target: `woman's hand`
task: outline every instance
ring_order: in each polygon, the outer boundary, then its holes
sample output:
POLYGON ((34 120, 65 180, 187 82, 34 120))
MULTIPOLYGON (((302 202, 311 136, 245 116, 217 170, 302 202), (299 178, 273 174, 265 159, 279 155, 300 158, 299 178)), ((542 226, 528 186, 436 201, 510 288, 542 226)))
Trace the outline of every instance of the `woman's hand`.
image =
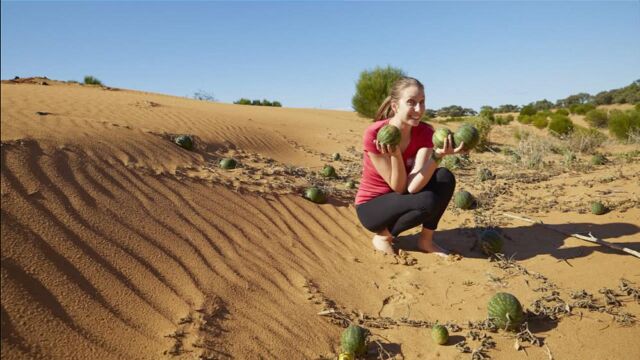
POLYGON ((381 155, 396 156, 401 156, 400 147, 399 145, 380 144, 377 140, 378 139, 373 140, 377 150, 379 151, 381 155))
POLYGON ((453 148, 454 141, 453 140, 452 135, 448 135, 444 140, 443 148, 441 149, 436 149, 434 150, 436 154, 439 158, 441 158, 446 155, 465 153, 467 152, 464 148, 464 142, 461 142, 459 146, 455 148, 453 148))

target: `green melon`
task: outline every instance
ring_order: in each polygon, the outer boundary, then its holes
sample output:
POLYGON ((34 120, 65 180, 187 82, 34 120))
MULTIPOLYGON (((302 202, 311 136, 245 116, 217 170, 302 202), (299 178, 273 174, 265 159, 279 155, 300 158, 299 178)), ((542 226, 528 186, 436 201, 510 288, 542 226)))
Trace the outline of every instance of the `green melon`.
POLYGON ((326 177, 333 178, 337 176, 336 172, 334 167, 330 165, 325 165, 321 171, 320 174, 324 177, 326 177))
POLYGON ((192 137, 188 135, 180 135, 175 138, 174 142, 181 147, 188 150, 193 150, 194 146, 194 142, 192 137))
POLYGON ((605 214, 608 210, 606 206, 600 202, 598 201, 596 201, 591 203, 591 212, 596 215, 600 215, 605 214))
POLYGON ((219 165, 221 168, 227 170, 236 168, 237 164, 236 160, 232 158, 224 158, 220 161, 219 165))
POLYGON ((351 180, 350 180, 345 183, 345 187, 348 189, 353 189, 357 186, 356 185, 355 181, 351 180))
POLYGON ((487 229, 482 232, 480 236, 480 246, 482 251, 485 255, 490 256, 496 253, 501 253, 504 241, 501 235, 495 230, 491 229, 487 229))
POLYGON ((337 161, 341 160, 341 155, 339 153, 335 153, 332 155, 332 159, 335 161, 337 161))
POLYGON ((444 146, 444 142, 448 135, 452 135, 452 132, 447 128, 438 128, 434 133, 432 137, 432 141, 434 146, 434 148, 442 149, 444 146))
POLYGON ((341 346, 343 353, 349 353, 354 355, 359 356, 364 354, 366 350, 366 342, 368 334, 368 330, 355 324, 352 324, 342 332, 341 339, 341 346))
POLYGON ((457 169, 462 167, 462 162, 460 158, 460 157, 453 155, 448 155, 443 158, 441 163, 440 166, 448 169, 451 170, 457 169))
POLYGON ((471 208, 474 202, 474 198, 472 194, 467 191, 463 190, 462 191, 458 191, 454 196, 454 203, 458 208, 466 210, 471 208))
POLYGON ((377 134, 377 139, 378 143, 383 144, 390 145, 394 146, 399 144, 401 140, 401 134, 399 128, 391 124, 387 124, 380 129, 377 134))
POLYGON ((603 165, 607 163, 609 161, 601 154, 596 154, 592 156, 591 161, 590 161, 592 165, 603 165))
POLYGON ((481 181, 491 180, 495 178, 495 176, 489 169, 485 168, 482 168, 478 170, 478 179, 481 181))
POLYGON ((326 195, 319 188, 315 187, 311 187, 306 190, 305 193, 304 197, 311 201, 315 203, 322 204, 326 202, 326 195))
POLYGON ((480 139, 479 133, 477 129, 473 125, 469 124, 464 124, 453 134, 454 143, 454 147, 458 147, 464 141, 464 150, 470 150, 474 148, 478 143, 480 139))
POLYGON ((517 298, 511 294, 502 292, 494 295, 490 300, 488 304, 488 317, 495 323, 498 328, 510 330, 517 330, 524 319, 524 313, 521 305, 517 298))
POLYGON ((432 328, 431 335, 433 341, 439 345, 443 345, 447 343, 449 338, 448 330, 447 330, 445 326, 441 325, 436 325, 432 328))

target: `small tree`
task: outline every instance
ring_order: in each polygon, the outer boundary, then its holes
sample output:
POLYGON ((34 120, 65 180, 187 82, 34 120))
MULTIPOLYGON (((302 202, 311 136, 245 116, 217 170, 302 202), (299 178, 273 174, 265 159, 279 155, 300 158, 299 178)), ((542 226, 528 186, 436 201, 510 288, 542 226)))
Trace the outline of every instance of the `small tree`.
POLYGON ((234 104, 247 105, 251 105, 251 101, 250 99, 242 98, 234 102, 234 104))
POLYGON ((566 135, 572 132, 574 127, 573 123, 568 117, 564 115, 554 114, 548 126, 552 134, 563 136, 561 135, 566 135))
POLYGON ((273 107, 282 107, 281 103, 278 101, 274 101, 272 104, 273 107))
POLYGON ((90 75, 84 77, 84 84, 89 85, 96 85, 103 86, 103 83, 98 79, 92 76, 88 76, 90 75))
POLYGON ((609 131, 617 138, 621 140, 628 140, 633 133, 640 131, 640 111, 633 109, 635 110, 629 110, 624 112, 619 110, 613 110, 610 114, 608 124, 609 131))
POLYGON ((605 127, 607 126, 608 117, 607 112, 599 109, 595 109, 586 113, 585 119, 590 126, 598 128, 605 127))
POLYGON ((259 106, 261 105, 261 101, 256 99, 257 100, 253 100, 251 103, 251 105, 259 106))
POLYGON ((520 112, 520 115, 531 116, 531 115, 535 115, 537 111, 534 107, 534 106, 530 104, 523 107, 520 112))
POLYGON ((356 84, 356 92, 352 99, 352 106, 355 111, 362 116, 369 118, 374 118, 378 109, 390 92, 391 87, 395 81, 406 75, 402 70, 388 66, 385 68, 377 67, 371 71, 365 71, 361 72, 358 82, 356 84))

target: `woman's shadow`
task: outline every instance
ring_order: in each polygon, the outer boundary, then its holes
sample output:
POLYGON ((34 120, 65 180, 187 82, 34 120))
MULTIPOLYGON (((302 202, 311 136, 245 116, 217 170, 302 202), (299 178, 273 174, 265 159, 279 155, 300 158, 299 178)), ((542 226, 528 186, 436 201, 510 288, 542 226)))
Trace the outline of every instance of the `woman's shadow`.
MULTIPOLYGON (((584 241, 585 246, 575 246, 568 248, 562 248, 567 239, 578 239, 561 233, 586 235, 590 233, 601 240, 636 251, 640 251, 640 241, 628 242, 615 241, 619 237, 640 234, 640 229, 637 225, 630 223, 617 222, 604 224, 580 223, 549 225, 534 224, 526 226, 502 227, 500 231, 504 239, 504 244, 502 252, 516 260, 522 260, 532 258, 538 255, 548 254, 555 258, 564 260, 585 257, 595 252, 627 255, 623 252, 606 246, 584 241)), ((475 230, 470 228, 461 228, 440 231, 436 231, 434 235, 434 241, 443 248, 469 258, 486 258, 478 245, 478 236, 475 230)), ((407 251, 418 251, 417 244, 419 234, 405 235, 397 237, 393 246, 407 251)))

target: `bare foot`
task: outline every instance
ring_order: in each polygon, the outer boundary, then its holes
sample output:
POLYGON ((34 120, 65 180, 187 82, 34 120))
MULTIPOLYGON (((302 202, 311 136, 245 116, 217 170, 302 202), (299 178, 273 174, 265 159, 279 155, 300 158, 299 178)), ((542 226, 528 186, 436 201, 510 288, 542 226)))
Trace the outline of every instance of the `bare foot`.
POLYGON ((394 251, 392 245, 393 236, 390 236, 374 235, 372 239, 372 243, 374 248, 377 250, 390 255, 394 255, 394 251))
POLYGON ((425 252, 429 253, 433 253, 437 255, 442 257, 446 257, 450 254, 449 251, 441 247, 432 241, 428 241, 423 239, 419 239, 418 242, 417 246, 419 250, 425 252))

